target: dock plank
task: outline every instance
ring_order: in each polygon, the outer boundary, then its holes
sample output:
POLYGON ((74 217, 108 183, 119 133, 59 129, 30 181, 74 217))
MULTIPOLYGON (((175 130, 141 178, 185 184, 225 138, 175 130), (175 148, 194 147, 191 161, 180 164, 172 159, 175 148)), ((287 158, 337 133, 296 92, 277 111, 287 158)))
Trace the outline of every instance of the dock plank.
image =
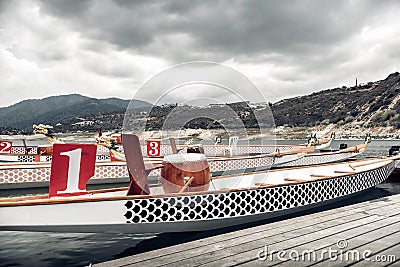
MULTIPOLYGON (((233 244, 233 242, 242 242, 241 237, 247 237, 251 235, 259 235, 266 231, 276 231, 280 229, 276 234, 278 235, 289 230, 294 230, 299 228, 299 225, 308 227, 319 224, 320 222, 334 220, 340 217, 344 218, 357 212, 364 212, 364 209, 377 210, 381 208, 381 205, 388 205, 393 203, 383 203, 383 204, 379 203, 369 203, 364 205, 360 205, 356 207, 345 208, 338 208, 341 212, 339 216, 337 212, 330 212, 326 211, 316 214, 311 217, 306 217, 294 218, 286 221, 284 229, 281 226, 282 221, 238 231, 221 235, 206 239, 201 239, 195 242, 186 243, 184 247, 180 245, 173 246, 142 254, 143 257, 137 257, 133 256, 130 260, 130 264, 137 263, 146 263, 146 261, 150 261, 155 264, 157 262, 166 263, 171 258, 176 260, 176 253, 186 252, 179 259, 190 258, 193 253, 197 255, 204 252, 214 251, 225 248, 226 244, 233 244)), ((119 259, 112 262, 124 265, 125 259, 119 259)), ((267 233, 271 236, 273 236, 272 232, 267 233)))
POLYGON ((400 238, 400 233, 397 229, 397 231, 380 239, 358 248, 356 249, 363 251, 368 250, 372 251, 371 255, 366 259, 362 259, 353 265, 358 267, 361 266, 371 266, 372 264, 375 266, 387 266, 391 263, 399 262, 400 258, 400 246, 399 242, 400 238), (387 257, 390 256, 390 258, 387 257))
MULTIPOLYGON (((342 222, 336 225, 327 228, 321 227, 313 231, 305 233, 301 231, 292 232, 288 235, 282 235, 276 238, 272 241, 262 243, 258 240, 254 242, 238 246, 227 248, 221 253, 212 255, 219 260, 214 260, 206 264, 202 263, 203 266, 230 266, 233 264, 241 264, 249 262, 253 264, 258 262, 262 265, 266 264, 258 261, 257 255, 260 250, 263 250, 265 245, 272 247, 276 250, 285 251, 293 250, 295 246, 307 244, 323 238, 332 238, 335 234, 359 227, 365 227, 371 223, 375 223, 380 220, 384 219, 386 217, 375 215, 369 216, 348 222, 342 222)), ((198 262, 209 255, 204 255, 197 258, 198 262)), ((396 212, 400 215, 400 207, 396 212)))
MULTIPOLYGON (((251 237, 241 238, 234 243, 240 244, 238 245, 230 243, 224 248, 223 255, 215 251, 203 254, 195 255, 191 255, 190 261, 181 261, 178 263, 187 264, 185 263, 191 264, 198 262, 205 264, 210 259, 212 259, 211 255, 220 259, 229 258, 231 261, 237 257, 242 259, 244 250, 252 251, 255 249, 261 250, 264 245, 273 245, 274 248, 281 245, 284 241, 292 243, 294 239, 299 238, 303 240, 305 235, 315 233, 319 228, 319 232, 329 231, 336 231, 331 227, 337 227, 343 224, 346 220, 350 220, 347 216, 346 219, 337 219, 333 221, 321 222, 319 224, 291 230, 286 230, 286 226, 280 234, 255 238, 251 237)), ((351 220, 353 224, 357 224, 360 218, 370 218, 370 216, 359 217, 360 215, 355 214, 351 220)), ((257 254, 257 250, 253 255, 253 257, 257 254)), ((371 219, 374 220, 380 217, 376 217, 371 219)), ((399 208, 398 212, 400 212, 399 208)))
MULTIPOLYGON (((399 220, 400 216, 393 216, 380 221, 375 222, 362 227, 353 229, 320 239, 284 250, 297 252, 301 255, 305 251, 313 251, 311 258, 309 254, 304 257, 294 257, 290 260, 281 260, 277 258, 277 255, 269 257, 273 259, 267 261, 272 266, 283 264, 286 266, 336 266, 341 263, 341 265, 348 264, 350 263, 343 260, 347 258, 351 260, 353 256, 352 254, 347 254, 353 251, 364 252, 365 250, 378 251, 385 246, 379 247, 378 248, 374 242, 392 235, 397 234, 400 224, 399 220), (337 253, 332 255, 343 255, 342 259, 338 256, 336 260, 330 260, 328 252, 331 251, 337 251, 337 253), (346 242, 347 246, 343 248, 338 247, 337 241, 346 242), (371 233, 373 236, 373 240, 371 240, 371 233), (389 226, 391 225, 395 226, 396 228, 389 226)), ((264 266, 266 262, 260 263, 254 261, 250 262, 252 266, 264 266)), ((354 255, 354 263, 358 260, 354 255)))
MULTIPOLYGON (((278 233, 275 233, 276 229, 269 230, 266 236, 261 239, 258 237, 248 236, 242 237, 238 240, 235 241, 241 245, 245 245, 242 247, 233 247, 234 245, 231 241, 227 247, 225 242, 221 244, 222 248, 217 251, 214 247, 205 252, 201 251, 198 254, 196 249, 196 255, 188 255, 188 253, 185 253, 185 257, 191 256, 185 261, 180 261, 179 264, 186 265, 192 265, 196 263, 206 264, 210 259, 217 258, 227 258, 229 257, 232 261, 232 257, 236 257, 235 255, 242 253, 243 250, 247 249, 253 245, 265 244, 267 240, 274 238, 274 236, 279 235, 278 239, 287 240, 291 240, 295 237, 301 236, 306 232, 313 232, 317 228, 323 229, 329 226, 333 222, 329 221, 323 223, 320 221, 314 225, 303 228, 296 227, 291 231, 285 227, 280 227, 278 233), (221 253, 226 254, 221 256, 221 253)), ((339 219, 335 217, 335 223, 340 224, 339 219)), ((168 262, 168 258, 164 258, 163 263, 168 262)), ((351 215, 356 219, 360 214, 356 215, 351 215)), ((275 237, 274 242, 279 242, 275 237)), ((172 259, 177 259, 176 254, 172 259)), ((364 213, 360 215, 366 217, 364 213)), ((348 216, 346 220, 351 220, 348 216)), ((178 263, 178 262, 169 262, 172 263, 178 263)), ((158 263, 156 260, 154 263, 158 263)))
MULTIPOLYGON (((384 228, 385 224, 391 223, 395 224, 395 220, 399 221, 400 211, 399 203, 400 194, 375 200, 369 201, 288 219, 202 239, 135 255, 115 260, 92 265, 96 266, 142 266, 148 264, 154 266, 170 266, 174 265, 185 266, 201 265, 205 264, 211 266, 231 266, 235 264, 256 265, 266 265, 266 262, 258 261, 257 254, 266 244, 278 249, 302 248, 308 244, 316 245, 314 249, 322 249, 335 243, 341 234, 354 241, 354 246, 368 239, 367 235, 363 236, 362 229, 369 229, 369 231, 378 231, 378 228, 384 228)), ((269 262, 268 265, 280 264, 280 262, 269 262)), ((323 259, 320 263, 327 263, 323 259)))

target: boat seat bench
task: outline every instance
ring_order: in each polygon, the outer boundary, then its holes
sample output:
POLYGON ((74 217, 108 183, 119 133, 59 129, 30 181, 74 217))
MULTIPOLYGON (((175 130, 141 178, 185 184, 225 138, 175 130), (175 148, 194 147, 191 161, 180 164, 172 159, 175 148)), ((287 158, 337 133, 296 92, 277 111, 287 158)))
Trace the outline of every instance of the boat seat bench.
POLYGON ((291 182, 300 182, 298 183, 304 182, 308 182, 313 180, 298 179, 296 178, 284 178, 284 181, 291 182))
POLYGON ((335 177, 331 175, 317 174, 310 174, 311 177, 326 178, 330 178, 335 177))
POLYGON ((335 170, 334 173, 343 174, 347 174, 351 175, 352 174, 356 174, 356 172, 352 171, 347 171, 335 170))

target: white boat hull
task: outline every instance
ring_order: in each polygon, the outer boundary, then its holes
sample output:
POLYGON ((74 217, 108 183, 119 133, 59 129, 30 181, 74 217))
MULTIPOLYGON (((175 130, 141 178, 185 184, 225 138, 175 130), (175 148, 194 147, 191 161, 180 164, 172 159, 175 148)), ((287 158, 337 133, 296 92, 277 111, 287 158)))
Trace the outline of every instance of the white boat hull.
MULTIPOLYGON (((73 224, 69 225, 64 223, 69 219, 64 216, 60 216, 64 221, 57 224, 39 225, 33 227, 30 225, 6 226, 0 226, 0 231, 19 231, 42 232, 54 232, 77 233, 121 233, 138 234, 142 233, 179 232, 202 231, 217 229, 222 228, 265 220, 292 214, 310 209, 324 206, 346 199, 351 198, 363 193, 367 189, 355 193, 320 202, 276 211, 250 215, 216 219, 211 219, 201 220, 165 222, 147 223, 134 224, 130 223, 126 223, 126 221, 113 223, 103 224, 94 223, 90 224, 73 224)), ((87 207, 84 211, 91 210, 101 213, 102 208, 87 207)), ((30 216, 27 220, 35 219, 30 216)), ((118 203, 117 207, 121 207, 121 203, 118 203)), ((99 219, 105 219, 102 215, 99 219)))
MULTIPOLYGON (((213 229, 261 220, 292 213, 333 202, 354 195, 377 185, 385 180, 393 170, 395 165, 394 161, 378 162, 373 169, 363 170, 363 166, 356 173, 343 176, 306 181, 270 187, 264 187, 245 189, 237 189, 229 192, 203 192, 195 194, 169 195, 155 195, 148 197, 123 196, 124 191, 115 192, 115 197, 112 201, 105 198, 78 198, 68 202, 61 198, 29 204, 17 203, 13 206, 8 206, 0 202, 0 230, 50 231, 63 232, 114 232, 137 233, 199 231, 213 229)), ((285 171, 287 175, 292 175, 300 171, 304 172, 308 169, 295 169, 290 171, 285 171)), ((321 166, 314 170, 325 170, 321 166)), ((284 177, 285 173, 278 172, 284 177)), ((268 176, 265 181, 268 182, 268 176)))

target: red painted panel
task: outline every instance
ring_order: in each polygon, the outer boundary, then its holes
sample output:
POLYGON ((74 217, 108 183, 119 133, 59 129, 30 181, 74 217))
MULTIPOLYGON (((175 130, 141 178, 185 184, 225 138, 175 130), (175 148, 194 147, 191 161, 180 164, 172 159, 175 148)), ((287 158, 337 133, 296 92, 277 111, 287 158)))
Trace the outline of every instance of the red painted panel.
POLYGON ((86 194, 86 185, 89 179, 94 176, 97 146, 93 144, 53 144, 53 151, 51 169, 51 173, 49 191, 49 197, 56 196, 72 196, 86 194))
POLYGON ((0 141, 0 153, 11 153, 12 146, 12 142, 10 141, 0 141))
POLYGON ((160 155, 161 145, 161 141, 159 140, 148 140, 147 143, 147 155, 150 157, 159 157, 160 155))

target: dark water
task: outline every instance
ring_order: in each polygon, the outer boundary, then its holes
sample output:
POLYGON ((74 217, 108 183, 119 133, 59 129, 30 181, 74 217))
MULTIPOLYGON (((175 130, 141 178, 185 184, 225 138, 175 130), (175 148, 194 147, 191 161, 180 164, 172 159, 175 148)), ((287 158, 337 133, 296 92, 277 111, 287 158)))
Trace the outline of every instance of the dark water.
MULTIPOLYGON (((384 183, 360 196, 346 201, 301 213, 276 219, 212 231, 166 234, 104 234, 100 233, 92 234, 81 234, 18 232, 0 232, 0 266, 86 266, 92 263, 96 263, 132 255, 146 251, 182 243, 235 230, 241 229, 291 217, 307 214, 319 211, 379 198, 394 194, 400 193, 400 184, 396 183, 384 183)), ((381 156, 387 155, 389 148, 393 145, 399 145, 400 141, 386 141, 374 140, 369 146, 363 157, 381 156)), ((335 140, 331 148, 336 148, 342 143, 347 143, 349 147, 360 143, 360 141, 340 140, 335 140)), ((281 141, 278 143, 297 143, 300 141, 281 141)))

